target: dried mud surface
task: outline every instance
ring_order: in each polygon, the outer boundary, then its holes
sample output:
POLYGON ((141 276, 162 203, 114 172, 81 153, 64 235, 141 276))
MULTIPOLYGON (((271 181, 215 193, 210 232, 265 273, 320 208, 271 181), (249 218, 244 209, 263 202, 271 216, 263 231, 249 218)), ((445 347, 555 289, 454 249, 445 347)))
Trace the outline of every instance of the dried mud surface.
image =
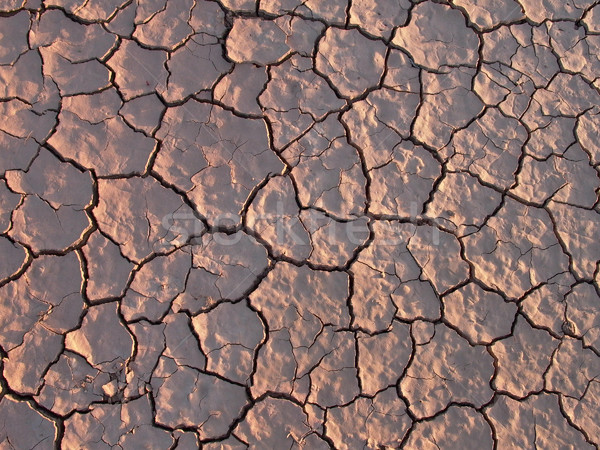
POLYGON ((328 0, 0 0, 0 448, 13 449, 160 449, 325 448, 360 449, 600 448, 600 4, 595 0, 328 0))

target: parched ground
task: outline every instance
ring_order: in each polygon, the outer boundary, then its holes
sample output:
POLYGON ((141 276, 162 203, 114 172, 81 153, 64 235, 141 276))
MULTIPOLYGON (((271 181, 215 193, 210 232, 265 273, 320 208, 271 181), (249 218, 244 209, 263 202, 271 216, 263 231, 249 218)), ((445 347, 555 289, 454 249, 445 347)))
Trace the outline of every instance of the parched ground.
POLYGON ((596 448, 600 447, 600 4, 597 0, 0 0, 0 449, 168 449, 403 448, 420 449, 596 448))

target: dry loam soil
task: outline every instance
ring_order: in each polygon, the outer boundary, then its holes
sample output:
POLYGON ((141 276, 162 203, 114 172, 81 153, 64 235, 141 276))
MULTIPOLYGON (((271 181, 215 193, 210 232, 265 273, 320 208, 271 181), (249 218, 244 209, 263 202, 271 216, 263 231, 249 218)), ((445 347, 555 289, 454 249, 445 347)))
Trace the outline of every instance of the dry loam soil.
POLYGON ((599 448, 600 431, 600 2, 589 0, 0 0, 0 449, 327 449, 420 449, 599 448))

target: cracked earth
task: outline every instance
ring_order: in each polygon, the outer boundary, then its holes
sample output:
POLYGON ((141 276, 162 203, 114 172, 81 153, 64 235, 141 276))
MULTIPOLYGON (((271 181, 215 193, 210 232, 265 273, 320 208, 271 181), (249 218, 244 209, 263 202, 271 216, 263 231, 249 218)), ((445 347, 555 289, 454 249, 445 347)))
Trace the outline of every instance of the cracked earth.
POLYGON ((600 3, 595 0, 330 0, 0 0, 0 448, 14 449, 79 448, 173 449, 307 448, 371 449, 600 448, 600 3))

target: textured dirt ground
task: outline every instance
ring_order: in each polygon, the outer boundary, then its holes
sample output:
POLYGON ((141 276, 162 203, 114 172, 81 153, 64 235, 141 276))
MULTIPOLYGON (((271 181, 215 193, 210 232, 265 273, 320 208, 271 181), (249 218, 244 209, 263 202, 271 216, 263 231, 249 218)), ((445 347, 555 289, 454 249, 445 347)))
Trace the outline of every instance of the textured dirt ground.
POLYGON ((372 449, 599 448, 600 439, 600 4, 595 0, 327 0, 0 0, 0 448, 237 449, 241 448, 372 449))

